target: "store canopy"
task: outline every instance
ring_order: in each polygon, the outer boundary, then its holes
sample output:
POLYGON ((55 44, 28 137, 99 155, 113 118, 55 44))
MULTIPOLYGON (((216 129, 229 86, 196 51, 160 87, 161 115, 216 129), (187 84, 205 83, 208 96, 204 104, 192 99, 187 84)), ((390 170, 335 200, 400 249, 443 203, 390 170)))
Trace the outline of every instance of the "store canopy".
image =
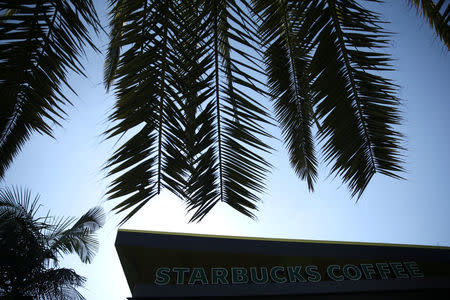
POLYGON ((368 294, 385 298, 390 295, 396 297, 401 293, 405 295, 419 295, 426 296, 445 293, 450 294, 450 248, 445 247, 320 241, 254 238, 127 230, 118 230, 116 247, 133 299, 204 297, 253 296, 260 298, 271 297, 295 299, 297 295, 304 299, 322 299, 334 296, 344 296, 368 294))

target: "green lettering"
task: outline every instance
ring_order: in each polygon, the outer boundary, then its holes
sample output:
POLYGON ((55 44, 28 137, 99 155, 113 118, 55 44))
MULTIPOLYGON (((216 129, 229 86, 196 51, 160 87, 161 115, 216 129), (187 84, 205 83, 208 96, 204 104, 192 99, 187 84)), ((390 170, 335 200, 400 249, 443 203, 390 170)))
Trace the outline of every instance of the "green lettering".
POLYGON ((288 280, 284 277, 279 277, 277 273, 279 271, 284 271, 284 267, 280 266, 275 266, 271 268, 270 272, 270 276, 273 281, 277 283, 284 283, 288 280))
POLYGON ((315 282, 317 282, 321 280, 321 275, 318 271, 318 267, 313 265, 309 265, 311 266, 307 266, 305 269, 308 276, 308 281, 315 282))
POLYGON ((250 269, 250 273, 251 281, 256 284, 264 284, 268 282, 268 271, 266 267, 262 267, 260 268, 261 274, 261 278, 258 278, 257 275, 257 268, 255 267, 251 267, 250 269))
POLYGON ((202 284, 208 284, 208 280, 207 279, 206 274, 203 268, 193 268, 193 270, 189 280, 188 284, 195 284, 199 281, 202 284))
POLYGON ((156 278, 154 282, 155 284, 160 285, 165 285, 169 283, 170 281, 170 276, 168 273, 170 272, 170 268, 163 267, 156 269, 156 278))
POLYGON ((220 284, 227 284, 229 283, 227 279, 228 273, 227 269, 223 268, 212 268, 211 271, 211 283, 214 284, 219 284, 219 280, 220 282, 220 284))
POLYGON ((363 273, 366 279, 370 280, 373 279, 372 274, 376 274, 376 273, 374 269, 372 264, 362 264, 360 265, 363 273))
POLYGON ((173 270, 172 271, 176 273, 176 284, 184 284, 185 278, 184 274, 189 273, 190 269, 188 268, 179 267, 175 267, 171 269, 173 270))
POLYGON ((425 276, 424 275, 420 270, 416 262, 412 261, 408 262, 404 262, 404 264, 409 273, 410 273, 411 277, 417 278, 421 278, 425 276))
POLYGON ((382 279, 388 279, 387 273, 388 275, 390 272, 389 267, 387 263, 376 263, 376 266, 379 272, 382 279))
POLYGON ((342 275, 337 275, 333 272, 336 270, 339 270, 340 268, 340 266, 338 265, 329 265, 327 269, 327 273, 328 277, 335 281, 342 281, 344 280, 344 276, 342 275))
POLYGON ((245 268, 231 268, 232 274, 232 283, 235 284, 239 284, 248 283, 247 269, 245 268))
POLYGON ((302 282, 306 282, 306 281, 302 276, 300 273, 301 269, 301 266, 297 266, 293 267, 292 266, 288 266, 287 269, 289 280, 291 282, 298 282, 296 281, 302 282))
POLYGON ((405 272, 405 271, 402 264, 399 262, 391 262, 390 265, 397 279, 398 278, 409 278, 409 275, 403 272, 405 272))
POLYGON ((343 267, 343 272, 346 278, 347 278, 351 280, 360 280, 362 275, 360 269, 356 266, 352 264, 348 264, 343 267))

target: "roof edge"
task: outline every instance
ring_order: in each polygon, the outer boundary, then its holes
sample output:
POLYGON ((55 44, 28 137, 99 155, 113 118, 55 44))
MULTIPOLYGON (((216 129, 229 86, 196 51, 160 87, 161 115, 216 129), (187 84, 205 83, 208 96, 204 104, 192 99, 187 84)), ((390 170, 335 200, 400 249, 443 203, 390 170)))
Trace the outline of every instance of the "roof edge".
POLYGON ((295 239, 281 238, 250 237, 241 236, 225 235, 204 234, 194 233, 175 232, 157 231, 144 230, 132 229, 120 229, 119 227, 118 232, 126 232, 143 233, 164 235, 183 236, 201 237, 210 238, 226 239, 247 240, 271 241, 278 242, 305 243, 328 244, 354 245, 371 246, 383 246, 394 247, 417 248, 424 248, 439 249, 450 250, 450 246, 438 246, 426 245, 406 244, 385 243, 365 242, 339 241, 319 240, 295 239))

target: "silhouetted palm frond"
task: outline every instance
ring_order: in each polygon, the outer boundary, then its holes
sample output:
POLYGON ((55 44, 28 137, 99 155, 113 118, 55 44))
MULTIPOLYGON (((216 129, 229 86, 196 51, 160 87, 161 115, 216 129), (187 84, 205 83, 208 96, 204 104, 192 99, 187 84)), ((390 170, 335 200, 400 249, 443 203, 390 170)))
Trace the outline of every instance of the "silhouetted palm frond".
POLYGON ((230 205, 241 213, 251 216, 260 192, 264 190, 264 179, 269 165, 260 153, 270 151, 270 147, 263 142, 261 138, 269 136, 264 130, 263 125, 269 122, 268 114, 252 95, 264 92, 262 82, 256 77, 263 72, 258 64, 255 36, 255 27, 249 15, 234 1, 117 1, 111 1, 111 20, 112 36, 106 68, 105 80, 108 87, 113 83, 117 99, 116 105, 110 119, 116 125, 106 132, 108 138, 121 135, 126 132, 133 132, 132 137, 120 147, 110 159, 107 166, 110 170, 109 175, 117 176, 109 188, 109 198, 127 197, 114 208, 119 211, 133 208, 124 221, 133 215, 137 210, 165 187, 185 200, 189 210, 193 211, 192 220, 201 220, 214 205, 221 201, 230 205))
POLYGON ((309 189, 313 191, 313 185, 317 178, 317 162, 312 130, 313 117, 313 94, 311 90, 312 77, 307 71, 310 67, 312 58, 310 52, 315 43, 310 39, 315 37, 305 27, 317 20, 310 20, 311 16, 303 15, 308 7, 308 1, 299 2, 279 1, 254 1, 254 12, 260 21, 260 33, 266 49, 265 54, 267 69, 268 80, 275 109, 290 156, 291 163, 298 176, 307 181, 309 189))
POLYGON ((75 253, 78 255, 83 263, 91 263, 94 256, 98 249, 99 244, 95 232, 102 227, 105 221, 105 216, 102 208, 98 207, 92 208, 77 220, 71 218, 61 219, 49 229, 50 232, 46 234, 47 242, 50 246, 51 250, 62 254, 75 253))
POLYGON ((434 30, 439 38, 444 42, 448 50, 450 50, 450 2, 443 0, 434 1, 432 0, 407 0, 410 4, 415 6, 418 14, 425 17, 427 21, 434 30))
POLYGON ((261 21, 261 31, 266 47, 266 59, 270 84, 277 114, 282 127, 291 157, 291 161, 300 177, 307 179, 310 189, 317 175, 311 128, 316 123, 318 136, 322 140, 325 160, 333 164, 332 171, 342 177, 343 181, 348 183, 353 195, 361 195, 372 177, 377 172, 399 178, 398 172, 402 171, 401 162, 401 135, 394 129, 399 123, 398 100, 395 96, 395 85, 388 79, 382 77, 380 72, 391 70, 389 56, 374 50, 385 47, 389 35, 380 28, 382 23, 377 15, 351 0, 281 1, 254 0, 255 13, 261 21))
POLYGON ((59 0, 36 0, 32 1, 0 1, 0 89, 2 93, 2 100, 0 104, 0 178, 2 178, 9 165, 33 132, 45 134, 52 136, 52 124, 59 125, 59 121, 65 117, 64 105, 71 104, 67 96, 62 94, 61 83, 71 88, 66 79, 67 72, 71 70, 83 74, 82 67, 78 57, 84 50, 84 46, 88 44, 96 49, 89 36, 87 25, 97 28, 98 20, 92 0, 73 0, 69 1, 59 0))
POLYGON ((31 285, 37 287, 33 290, 30 290, 27 294, 34 297, 35 299, 44 300, 60 299, 63 300, 84 300, 85 298, 77 291, 76 287, 81 287, 86 283, 86 278, 77 274, 74 270, 65 268, 49 268, 40 273, 38 278, 36 278, 36 282, 31 282, 31 285))
POLYGON ((130 137, 108 161, 109 176, 115 176, 108 193, 110 199, 126 197, 114 208, 118 211, 131 210, 124 222, 160 191, 164 186, 186 201, 189 210, 193 212, 192 220, 200 220, 221 200, 251 218, 264 186, 265 175, 270 166, 262 155, 272 149, 262 140, 269 137, 266 126, 271 119, 260 100, 270 93, 293 167, 300 178, 305 179, 312 191, 317 177, 317 160, 314 139, 316 134, 322 146, 325 160, 332 165, 332 172, 342 177, 354 195, 360 196, 376 172, 397 178, 402 169, 401 147, 402 135, 395 130, 400 121, 395 85, 383 75, 391 69, 389 56, 380 51, 387 43, 390 34, 382 30, 380 17, 353 0, 272 1, 268 0, 238 1, 145 1, 110 0, 111 39, 105 69, 105 83, 108 88, 113 86, 118 100, 110 119, 115 125, 106 132, 108 138, 126 135, 130 137))

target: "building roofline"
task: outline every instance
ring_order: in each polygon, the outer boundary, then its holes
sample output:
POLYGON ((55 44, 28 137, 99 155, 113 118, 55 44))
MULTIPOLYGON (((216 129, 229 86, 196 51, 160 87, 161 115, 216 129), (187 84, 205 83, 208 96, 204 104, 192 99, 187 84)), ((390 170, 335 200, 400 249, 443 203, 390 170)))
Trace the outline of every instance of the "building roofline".
POLYGON ((226 235, 202 234, 194 233, 176 232, 154 231, 147 230, 127 229, 118 229, 118 231, 123 232, 128 232, 143 233, 164 235, 181 236, 203 237, 208 238, 228 239, 243 240, 266 241, 298 243, 305 243, 326 244, 349 245, 376 246, 398 247, 413 248, 420 248, 439 249, 450 250, 450 247, 446 246, 419 245, 413 244, 404 244, 386 243, 364 242, 342 241, 317 240, 299 239, 277 238, 253 237, 226 235))

